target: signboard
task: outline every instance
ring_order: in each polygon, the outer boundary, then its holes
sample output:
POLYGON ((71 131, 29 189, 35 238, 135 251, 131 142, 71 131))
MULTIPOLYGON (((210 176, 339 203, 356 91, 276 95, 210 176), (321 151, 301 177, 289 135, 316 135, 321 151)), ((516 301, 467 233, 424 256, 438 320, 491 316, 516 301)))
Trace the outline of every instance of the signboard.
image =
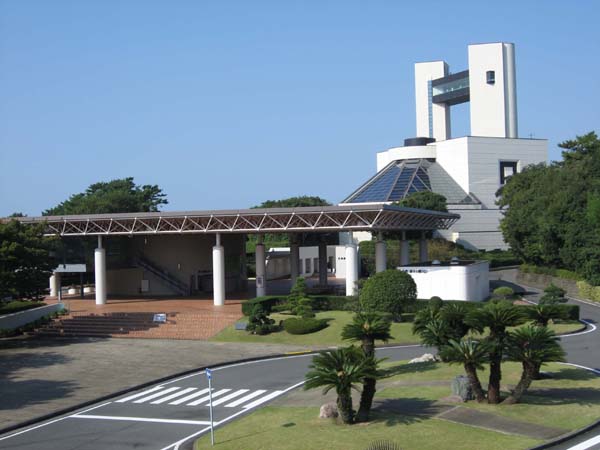
POLYGON ((87 272, 86 268, 86 264, 59 264, 57 268, 53 270, 55 271, 53 272, 64 273, 85 273, 87 272))
POLYGON ((154 314, 153 318, 153 322, 164 323, 166 323, 166 314, 162 313, 160 314, 154 314))
POLYGON ((211 380, 212 378, 212 373, 211 369, 206 369, 206 375, 207 379, 211 380))

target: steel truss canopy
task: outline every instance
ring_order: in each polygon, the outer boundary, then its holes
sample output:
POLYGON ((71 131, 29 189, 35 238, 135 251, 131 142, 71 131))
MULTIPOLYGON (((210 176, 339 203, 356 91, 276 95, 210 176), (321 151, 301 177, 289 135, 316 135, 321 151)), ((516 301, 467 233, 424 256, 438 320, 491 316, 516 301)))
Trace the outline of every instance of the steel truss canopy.
POLYGON ((403 231, 414 230, 427 231, 439 229, 447 229, 461 217, 455 214, 400 207, 383 204, 312 207, 256 209, 201 211, 134 213, 31 217, 15 218, 25 224, 45 223, 46 228, 45 235, 52 236, 145 235, 160 234, 271 233, 358 231, 403 231))

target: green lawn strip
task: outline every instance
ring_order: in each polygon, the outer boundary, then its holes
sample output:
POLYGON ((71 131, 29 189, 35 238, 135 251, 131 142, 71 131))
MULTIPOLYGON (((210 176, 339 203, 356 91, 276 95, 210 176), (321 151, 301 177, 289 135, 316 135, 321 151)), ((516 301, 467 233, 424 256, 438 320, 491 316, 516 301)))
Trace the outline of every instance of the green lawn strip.
MULTIPOLYGON (((303 346, 327 346, 348 345, 348 342, 341 339, 341 332, 344 326, 350 322, 354 313, 346 311, 325 311, 316 313, 316 317, 320 319, 330 319, 329 326, 324 329, 314 333, 303 335, 293 335, 283 331, 277 332, 262 336, 249 334, 245 331, 235 330, 234 326, 228 327, 211 339, 215 341, 226 342, 243 342, 262 343, 285 344, 303 346)), ((392 323, 391 333, 394 338, 390 343, 395 343, 412 344, 419 343, 419 339, 412 334, 412 323, 392 323)), ((296 316, 274 313, 270 317, 277 321, 296 316)))
MULTIPOLYGON (((318 418, 318 407, 296 407, 268 406, 216 430, 216 448, 227 450, 320 450, 329 449, 352 450, 363 450, 373 441, 385 439, 396 443, 406 450, 479 450, 484 447, 488 450, 507 450, 528 448, 540 443, 540 441, 481 429, 436 419, 424 419, 396 414, 389 414, 384 417, 376 415, 375 420, 367 425, 338 425, 331 421, 318 418)), ((195 450, 210 449, 210 435, 206 434, 195 443, 195 450)))

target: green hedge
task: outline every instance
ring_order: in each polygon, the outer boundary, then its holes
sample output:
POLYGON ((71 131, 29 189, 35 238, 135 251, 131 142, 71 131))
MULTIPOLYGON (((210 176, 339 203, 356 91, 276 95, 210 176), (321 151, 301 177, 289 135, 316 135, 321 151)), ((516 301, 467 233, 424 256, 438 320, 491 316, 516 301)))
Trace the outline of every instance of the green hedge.
POLYGON ((600 286, 593 286, 588 283, 584 281, 578 281, 577 284, 578 292, 579 296, 585 299, 590 300, 596 302, 600 302, 600 286))
POLYGON ((12 301, 7 303, 0 303, 0 315, 10 314, 22 311, 39 307, 47 305, 43 302, 18 301, 12 301))
POLYGON ((298 335, 307 334, 315 332, 327 327, 328 325, 326 320, 311 318, 290 318, 283 321, 283 326, 286 332, 291 334, 298 335))
POLYGON ((519 268, 520 271, 524 273, 531 273, 536 274, 547 275, 569 280, 579 281, 584 278, 575 272, 569 270, 563 269, 558 269, 550 267, 545 267, 537 266, 529 264, 522 264, 519 268))
MULTIPOLYGON (((312 309, 318 311, 329 311, 333 310, 352 311, 356 310, 358 306, 358 299, 353 297, 326 295, 307 296, 312 300, 312 309)), ((287 296, 283 295, 273 295, 254 298, 249 300, 242 304, 242 313, 246 316, 250 316, 254 304, 261 304, 264 310, 267 314, 271 313, 273 308, 277 305, 284 305, 287 301, 287 296)))

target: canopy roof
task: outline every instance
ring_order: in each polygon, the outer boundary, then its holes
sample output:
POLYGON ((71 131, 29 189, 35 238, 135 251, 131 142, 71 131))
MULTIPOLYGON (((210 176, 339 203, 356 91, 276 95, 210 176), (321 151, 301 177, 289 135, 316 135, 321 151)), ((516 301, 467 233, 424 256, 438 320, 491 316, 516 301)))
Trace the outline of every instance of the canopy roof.
POLYGON ((27 224, 46 223, 46 235, 74 236, 115 235, 179 234, 194 233, 279 233, 350 231, 394 231, 447 229, 461 217, 456 214, 446 213, 380 204, 359 205, 229 210, 105 214, 58 216, 24 217, 15 219, 27 224))

